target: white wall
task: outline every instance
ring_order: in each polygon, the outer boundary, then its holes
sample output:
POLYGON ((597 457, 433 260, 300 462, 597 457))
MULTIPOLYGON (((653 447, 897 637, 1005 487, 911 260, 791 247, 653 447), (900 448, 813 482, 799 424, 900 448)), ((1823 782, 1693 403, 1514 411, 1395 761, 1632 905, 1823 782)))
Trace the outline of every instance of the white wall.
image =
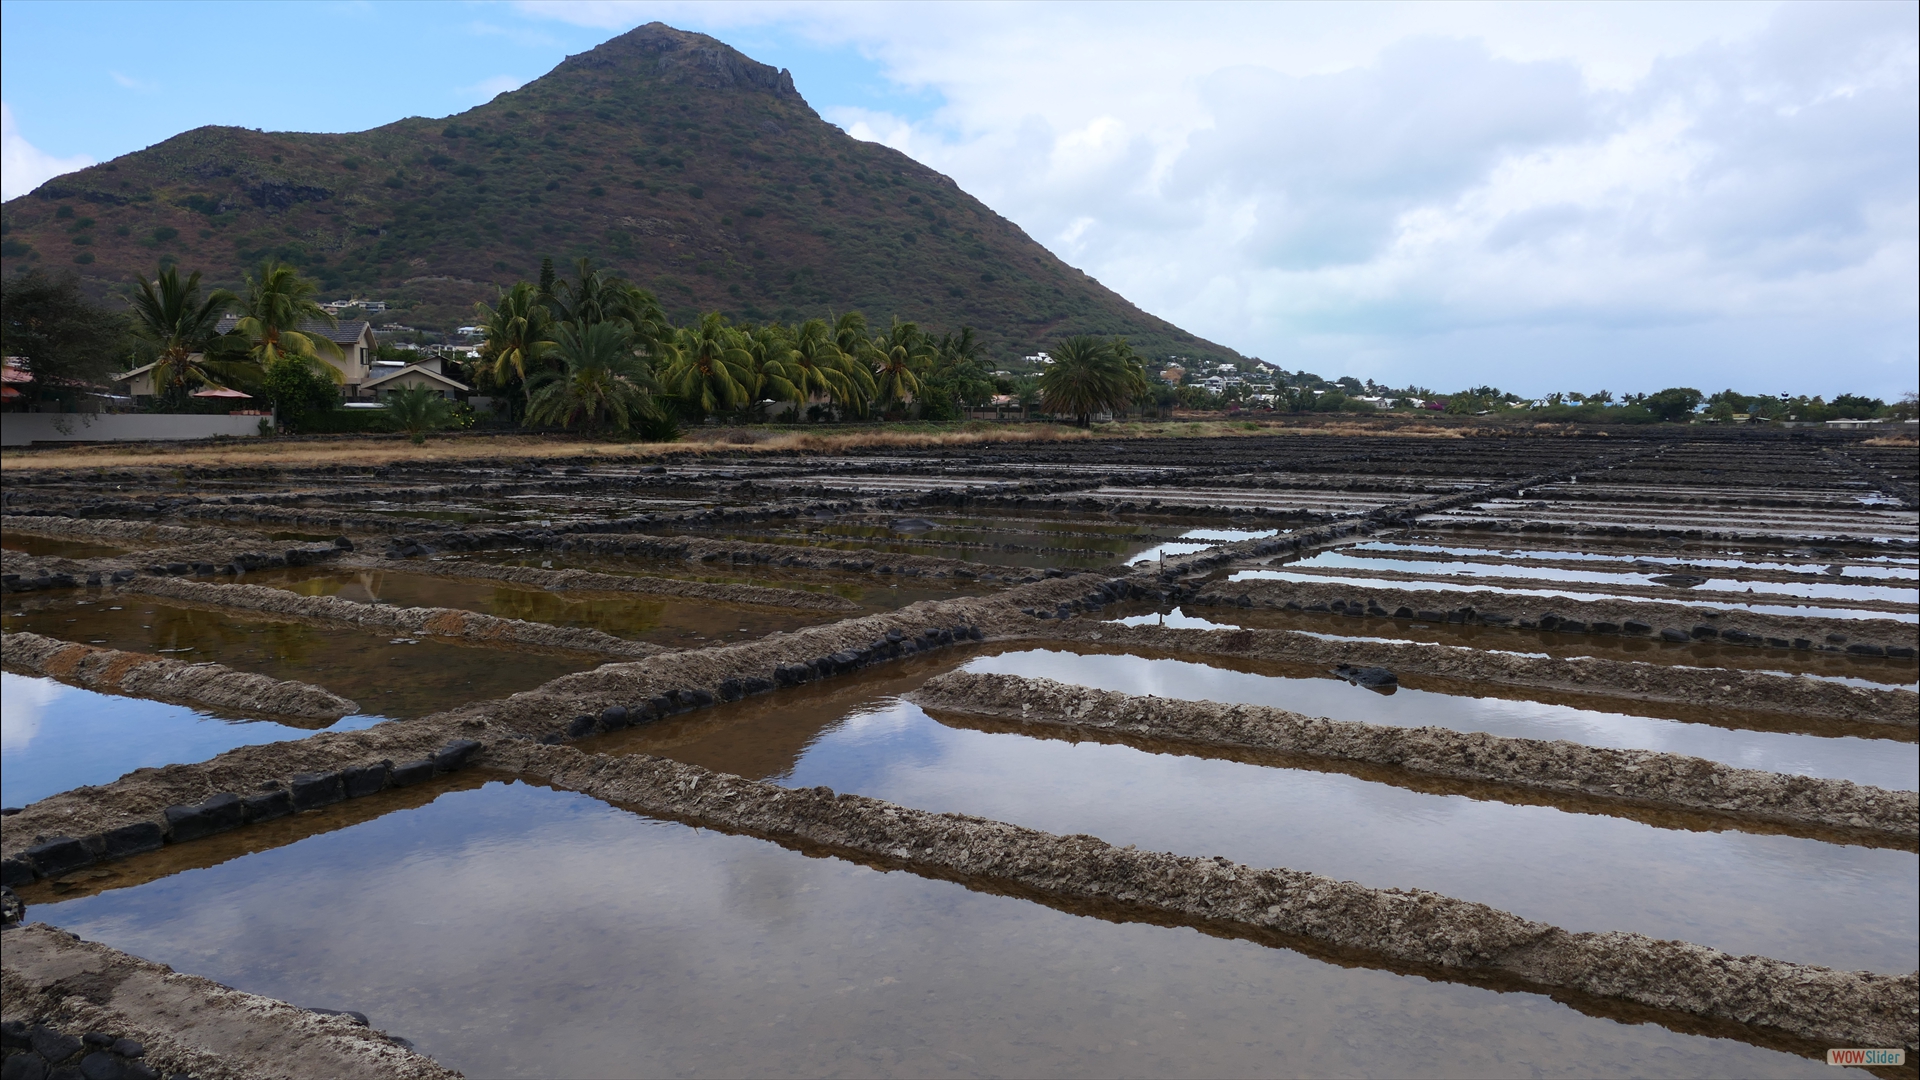
POLYGON ((247 415, 28 413, 0 413, 0 446, 25 446, 33 443, 204 439, 216 436, 257 436, 262 419, 271 423, 271 417, 247 415))

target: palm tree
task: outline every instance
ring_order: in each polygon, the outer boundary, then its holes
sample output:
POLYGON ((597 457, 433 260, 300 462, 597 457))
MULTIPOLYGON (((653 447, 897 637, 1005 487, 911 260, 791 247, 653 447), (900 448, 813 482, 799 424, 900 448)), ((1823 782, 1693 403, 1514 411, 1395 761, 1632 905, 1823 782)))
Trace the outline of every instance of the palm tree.
POLYGON ((868 344, 868 324, 863 314, 856 311, 842 314, 835 319, 832 328, 832 335, 836 345, 844 354, 856 360, 865 360, 868 344))
POLYGON ((754 401, 769 400, 792 403, 798 408, 804 406, 809 393, 804 386, 809 372, 798 361, 793 340, 783 325, 772 324, 758 329, 742 329, 746 349, 752 359, 754 379, 751 397, 754 401))
POLYGON ((155 347, 158 353, 153 381, 161 396, 176 397, 191 385, 222 385, 252 375, 230 360, 209 359, 205 353, 216 336, 216 327, 226 308, 238 298, 224 290, 215 290, 202 299, 199 294, 201 274, 195 270, 183 284, 175 267, 161 268, 153 282, 140 275, 136 276, 139 292, 131 298, 134 334, 155 347))
POLYGON ((856 360, 840 347, 833 329, 822 319, 812 319, 800 325, 794 332, 792 357, 797 373, 796 383, 808 397, 822 393, 834 404, 855 414, 863 414, 876 393, 871 369, 856 360))
POLYGON ((424 386, 412 386, 390 393, 386 399, 386 420, 393 427, 408 434, 416 445, 424 443, 429 432, 445 428, 453 419, 453 405, 439 392, 424 386))
POLYGON ((1108 341, 1085 335, 1068 338, 1060 342, 1053 354, 1053 362, 1039 380, 1042 408, 1056 415, 1074 416, 1082 427, 1090 426, 1092 414, 1122 409, 1146 389, 1144 371, 1134 374, 1140 366, 1123 340, 1108 341))
POLYGON ((337 383, 345 378, 339 369, 321 361, 322 354, 333 357, 342 355, 339 346, 323 335, 300 330, 303 323, 319 322, 332 327, 337 321, 313 300, 314 284, 300 277, 293 267, 271 260, 261 266, 258 276, 248 275, 245 295, 241 300, 241 316, 233 329, 250 343, 249 353, 263 369, 280 357, 298 357, 316 370, 323 370, 337 383))
POLYGON ((540 380, 542 385, 532 397, 528 415, 535 423, 551 423, 566 427, 580 426, 596 431, 605 426, 626 430, 655 411, 652 396, 658 387, 645 362, 636 354, 631 331, 622 319, 585 325, 561 324, 556 328, 552 357, 560 363, 560 371, 546 373, 540 380))
POLYGON ((476 305, 485 333, 481 359, 482 370, 495 385, 505 387, 516 378, 522 387, 525 407, 531 407, 532 384, 544 369, 545 358, 553 348, 553 327, 549 309, 540 302, 537 287, 525 282, 519 282, 500 295, 497 306, 476 305))
POLYGON ((578 279, 574 281, 559 280, 552 287, 552 308, 556 321, 573 323, 582 327, 597 323, 625 319, 628 297, 627 284, 615 275, 594 266, 591 259, 583 257, 576 261, 575 271, 578 279))
POLYGON ((1111 343, 1115 359, 1121 368, 1126 399, 1117 406, 1123 409, 1129 404, 1151 405, 1156 401, 1156 388, 1146 372, 1144 359, 1135 352, 1125 338, 1116 336, 1111 343))
POLYGON ((942 335, 936 350, 942 366, 957 365, 978 360, 979 346, 974 330, 970 327, 962 327, 958 334, 948 333, 942 335))
POLYGON ((920 378, 934 358, 934 350, 916 324, 910 322, 902 323, 896 317, 886 336, 873 338, 871 345, 873 367, 878 399, 885 407, 904 406, 921 391, 920 378))
POLYGON ((746 404, 754 387, 753 356, 743 345, 738 331, 729 326, 722 314, 709 312, 696 327, 683 327, 676 330, 670 346, 664 346, 664 389, 692 408, 708 413, 740 408, 746 404))
POLYGON ((634 286, 628 286, 623 304, 623 316, 628 322, 633 332, 635 344, 652 355, 662 343, 671 339, 673 328, 657 299, 651 292, 634 286))

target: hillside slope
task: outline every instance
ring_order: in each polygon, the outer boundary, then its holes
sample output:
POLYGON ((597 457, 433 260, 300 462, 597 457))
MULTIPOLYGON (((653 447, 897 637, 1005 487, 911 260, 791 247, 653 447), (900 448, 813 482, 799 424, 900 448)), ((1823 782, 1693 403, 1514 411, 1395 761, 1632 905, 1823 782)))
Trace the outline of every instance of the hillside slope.
POLYGON ((753 61, 717 40, 654 23, 576 55, 529 85, 446 121, 411 118, 358 134, 328 135, 207 127, 53 181, 4 205, 3 269, 8 276, 30 265, 76 268, 98 294, 123 290, 131 275, 169 259, 227 285, 266 255, 287 259, 321 282, 329 299, 351 294, 401 301, 407 324, 444 328, 470 320, 473 301, 493 299, 500 285, 533 276, 543 255, 562 266, 587 255, 655 291, 676 320, 717 308, 740 320, 789 320, 857 308, 882 325, 896 314, 938 331, 972 324, 996 360, 1019 355, 1073 332, 1124 333, 1145 355, 1239 356, 1152 316, 1056 257, 944 176, 887 147, 854 139, 821 119, 796 92, 787 73, 753 61))

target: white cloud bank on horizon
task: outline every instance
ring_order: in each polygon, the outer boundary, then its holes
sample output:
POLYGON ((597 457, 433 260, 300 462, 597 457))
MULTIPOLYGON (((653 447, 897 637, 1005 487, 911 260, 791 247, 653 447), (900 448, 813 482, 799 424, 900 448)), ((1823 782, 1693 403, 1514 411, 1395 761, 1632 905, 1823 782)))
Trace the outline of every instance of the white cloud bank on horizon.
POLYGON ((1920 9, 1911 4, 1230 6, 683 4, 523 3, 525 14, 618 30, 656 19, 722 36, 732 27, 773 26, 822 44, 853 44, 905 90, 939 92, 946 104, 923 120, 829 105, 827 119, 941 170, 1066 259, 1159 316, 1281 365, 1451 388, 1484 381, 1535 394, 1555 389, 1652 389, 1682 381, 1712 390, 1900 393, 1916 384, 1920 234, 1920 9))
POLYGON ((0 101, 0 201, 10 200, 27 193, 53 177, 95 164, 92 159, 84 155, 62 158, 44 153, 27 141, 19 132, 10 106, 0 101))

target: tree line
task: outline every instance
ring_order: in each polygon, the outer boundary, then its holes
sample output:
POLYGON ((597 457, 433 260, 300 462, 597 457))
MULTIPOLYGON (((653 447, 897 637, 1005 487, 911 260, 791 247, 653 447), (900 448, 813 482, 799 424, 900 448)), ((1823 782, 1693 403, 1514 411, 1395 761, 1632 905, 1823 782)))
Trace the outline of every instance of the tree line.
MULTIPOLYGON (((1154 391, 1140 358, 1122 338, 1070 337, 1054 345, 1055 362, 1031 385, 1017 386, 989 375, 972 328, 934 335, 899 318, 876 328, 858 311, 795 323, 735 323, 712 311, 685 325, 673 325, 652 293, 583 258, 565 279, 544 259, 538 282, 519 281, 479 308, 480 357, 459 373, 504 405, 511 421, 527 426, 671 439, 683 423, 714 417, 764 421, 777 412, 808 420, 954 420, 1004 392, 1043 412, 1081 422, 1154 404, 1154 391)), ((315 285, 289 265, 270 260, 246 276, 241 290, 205 289, 198 270, 184 276, 171 265, 135 278, 124 314, 87 302, 75 277, 30 271, 5 284, 5 348, 22 357, 53 396, 97 384, 115 371, 153 364, 153 411, 178 412, 201 408, 194 391, 225 386, 271 403, 288 430, 322 430, 340 400, 339 346, 311 328, 338 324, 315 300, 315 285)), ((453 418, 444 406, 423 400, 386 400, 410 430, 424 430, 453 418)))
MULTIPOLYGON (((162 266, 152 279, 137 275, 124 313, 88 302, 75 277, 31 270, 7 283, 4 296, 4 344, 8 355, 24 356, 41 394, 57 400, 78 397, 119 371, 150 365, 155 392, 147 408, 157 412, 186 412, 231 407, 230 400, 203 406, 193 393, 209 389, 235 389, 274 407, 292 429, 334 413, 341 396, 342 371, 326 361, 341 358, 341 347, 312 327, 337 323, 314 299, 315 285, 284 264, 270 260, 245 276, 242 290, 204 289, 198 270, 182 277, 177 267, 162 266), (223 332, 219 325, 230 314, 235 322, 223 332)), ((452 422, 452 406, 429 392, 401 394, 394 416, 415 433, 452 422)))
MULTIPOLYGON (((858 311, 795 323, 735 323, 713 311, 687 325, 673 326, 652 294, 581 258, 571 279, 558 277, 550 260, 544 261, 538 282, 517 282, 478 312, 483 334, 480 361, 473 369, 477 384, 508 399, 516 419, 539 425, 666 435, 681 421, 721 415, 760 420, 777 411, 811 419, 958 419, 964 409, 986 406, 1001 388, 986 370, 972 328, 932 336, 915 323, 894 319, 885 328, 875 327, 858 311)), ((1093 416, 1152 401, 1142 361, 1121 338, 1074 337, 1059 343, 1056 362, 1038 380, 1036 405, 1049 413, 1088 423, 1093 416)))

